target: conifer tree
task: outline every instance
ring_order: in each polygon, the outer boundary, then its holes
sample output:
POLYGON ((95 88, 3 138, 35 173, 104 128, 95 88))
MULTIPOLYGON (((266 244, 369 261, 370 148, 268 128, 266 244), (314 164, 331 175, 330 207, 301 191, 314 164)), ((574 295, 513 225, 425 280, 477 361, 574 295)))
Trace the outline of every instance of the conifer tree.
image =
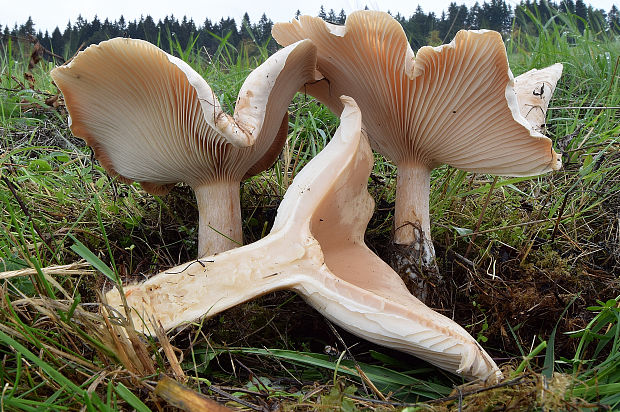
POLYGON ((618 9, 615 4, 614 4, 610 10, 607 17, 607 21, 609 28, 612 33, 619 34, 620 32, 620 13, 618 9))
POLYGON ((585 29, 585 25, 584 21, 587 21, 588 16, 587 15, 587 8, 583 0, 576 0, 575 5, 575 14, 581 19, 577 19, 577 24, 579 31, 583 33, 584 29, 585 29))
POLYGON ((320 6, 320 10, 318 16, 318 17, 324 20, 327 20, 327 15, 326 13, 323 5, 320 6))

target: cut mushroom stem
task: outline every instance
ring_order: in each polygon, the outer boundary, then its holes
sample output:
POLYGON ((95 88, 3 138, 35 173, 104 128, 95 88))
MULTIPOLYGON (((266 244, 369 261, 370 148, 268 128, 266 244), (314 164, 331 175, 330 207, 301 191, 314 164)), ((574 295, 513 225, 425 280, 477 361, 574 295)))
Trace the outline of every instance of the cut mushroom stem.
POLYGON ((198 256, 202 257, 214 253, 219 253, 240 246, 243 240, 239 189, 239 183, 232 181, 225 181, 194 187, 199 213, 198 256))
MULTIPOLYGON (((150 319, 154 318, 168 329, 204 316, 212 316, 232 306, 269 292, 281 289, 292 289, 330 320, 345 329, 370 341, 413 354, 435 365, 468 378, 496 382, 502 375, 491 358, 465 330, 450 319, 433 311, 409 293, 401 278, 364 244, 364 233, 375 205, 366 188, 373 163, 373 157, 368 141, 361 131, 361 114, 353 99, 342 96, 344 107, 339 128, 330 143, 302 169, 286 192, 270 234, 254 243, 181 265, 152 277, 144 283, 123 288, 134 324, 147 333, 153 334, 150 319)), ((107 302, 123 314, 122 301, 117 289, 106 294, 107 302)))

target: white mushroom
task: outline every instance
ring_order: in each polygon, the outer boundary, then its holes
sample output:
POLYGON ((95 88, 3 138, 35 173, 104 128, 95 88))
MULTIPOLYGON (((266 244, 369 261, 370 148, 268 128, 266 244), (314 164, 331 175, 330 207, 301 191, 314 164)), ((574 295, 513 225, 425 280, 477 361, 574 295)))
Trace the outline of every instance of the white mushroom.
POLYGON ((199 227, 198 257, 234 248, 242 242, 239 184, 242 179, 260 172, 270 166, 279 154, 287 136, 288 126, 287 108, 294 94, 303 84, 314 77, 315 49, 310 41, 300 41, 274 54, 248 76, 239 93, 233 117, 224 113, 210 86, 188 64, 145 41, 116 38, 88 48, 79 54, 68 64, 52 70, 52 77, 63 93, 71 119, 71 131, 93 148, 96 156, 109 173, 124 181, 137 181, 151 194, 165 194, 178 182, 186 183, 194 189, 198 203, 199 227))
MULTIPOLYGON (((502 376, 493 360, 465 330, 450 319, 433 311, 409 293, 401 278, 364 244, 364 231, 373 211, 374 203, 367 190, 367 184, 374 159, 367 140, 361 132, 361 114, 353 99, 343 96, 340 127, 331 141, 295 178, 285 195, 270 234, 257 242, 232 250, 184 264, 156 275, 141 284, 123 287, 134 324, 152 335, 150 319, 155 319, 168 329, 204 316, 211 316, 240 303, 275 290, 292 289, 330 320, 347 330, 370 341, 413 354, 435 365, 470 379, 477 378, 494 382, 502 376)), ((121 298, 116 289, 106 294, 107 302, 123 314, 121 298)))
MULTIPOLYGON (((430 234, 429 199, 431 170, 444 163, 466 171, 516 176, 536 175, 561 167, 561 159, 553 150, 550 140, 532 128, 519 112, 513 81, 501 35, 492 31, 459 31, 451 43, 438 47, 423 47, 414 55, 401 25, 387 13, 372 11, 356 11, 348 16, 345 26, 334 25, 315 17, 303 16, 289 23, 275 23, 271 33, 279 44, 286 46, 302 39, 311 39, 317 48, 317 68, 324 80, 305 85, 304 90, 317 98, 338 115, 343 108, 337 97, 345 93, 354 98, 362 111, 364 126, 373 148, 394 162, 398 167, 394 223, 396 244, 414 247, 416 255, 412 266, 405 258, 400 272, 415 273, 418 266, 435 272, 435 254, 430 234)), ((418 296, 424 298, 425 290, 422 284, 418 296)))

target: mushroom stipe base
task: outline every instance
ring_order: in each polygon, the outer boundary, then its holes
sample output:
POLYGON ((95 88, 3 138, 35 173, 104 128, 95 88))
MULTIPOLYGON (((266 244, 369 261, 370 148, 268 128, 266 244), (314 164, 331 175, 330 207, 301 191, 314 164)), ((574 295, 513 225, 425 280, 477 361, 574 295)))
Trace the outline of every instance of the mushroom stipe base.
POLYGON ((444 278, 440 273, 433 253, 433 259, 430 263, 424 259, 424 252, 419 243, 415 243, 410 245, 401 245, 394 243, 390 250, 390 265, 394 270, 402 279, 410 292, 420 300, 426 304, 431 304, 438 300, 433 297, 437 295, 437 291, 445 282, 444 278))

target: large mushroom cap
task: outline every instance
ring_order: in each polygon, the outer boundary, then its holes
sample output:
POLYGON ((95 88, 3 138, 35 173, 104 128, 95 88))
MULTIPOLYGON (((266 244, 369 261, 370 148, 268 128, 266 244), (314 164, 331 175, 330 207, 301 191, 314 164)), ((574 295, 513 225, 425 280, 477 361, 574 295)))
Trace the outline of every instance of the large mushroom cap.
POLYGON ((272 33, 277 42, 286 46, 302 39, 311 39, 316 46, 318 69, 327 81, 307 85, 307 90, 338 114, 342 107, 337 98, 342 94, 350 95, 356 100, 363 114, 365 128, 374 148, 398 164, 421 163, 430 167, 444 163, 469 171, 508 175, 536 175, 561 166, 560 157, 553 151, 550 140, 531 128, 526 119, 521 116, 513 88, 513 77, 508 66, 505 48, 500 34, 492 31, 460 31, 450 44, 438 47, 422 47, 415 57, 399 23, 386 13, 373 11, 358 11, 349 15, 344 26, 336 26, 314 17, 302 16, 292 22, 275 24, 272 33))
POLYGON ((104 167, 113 175, 119 175, 124 181, 139 181, 148 192, 164 194, 177 182, 183 182, 195 187, 215 181, 240 181, 248 172, 257 173, 272 165, 285 140, 288 125, 286 110, 294 94, 304 82, 313 77, 315 64, 314 46, 308 41, 299 42, 276 53, 248 76, 239 94, 234 117, 224 113, 211 88, 190 66, 146 41, 116 38, 88 48, 79 54, 68 64, 52 70, 52 77, 65 96, 73 133, 87 141, 104 167), (233 144, 253 145, 247 148, 236 148, 233 144))
POLYGON ((526 118, 536 131, 543 133, 545 129, 545 122, 547 109, 556 87, 558 81, 562 74, 563 66, 560 62, 542 69, 533 69, 518 76, 514 80, 514 88, 521 113, 524 118, 526 118))
MULTIPOLYGON (((367 190, 368 179, 373 165, 373 157, 368 141, 361 131, 362 116, 353 99, 343 96, 343 109, 339 129, 327 146, 301 170, 289 187, 279 208, 275 223, 269 235, 254 243, 182 265, 152 277, 144 283, 124 288, 128 304, 132 309, 135 325, 148 328, 154 316, 167 329, 202 316, 212 316, 234 305, 271 291, 286 288, 295 290, 309 303, 330 320, 353 333, 370 341, 411 353, 436 365, 471 379, 478 378, 494 382, 502 375, 491 358, 463 328, 448 318, 432 310, 410 294, 399 276, 364 244, 364 233, 375 205, 367 190)), ((110 305, 119 309, 122 301, 117 291, 111 291, 106 295, 110 305)))

